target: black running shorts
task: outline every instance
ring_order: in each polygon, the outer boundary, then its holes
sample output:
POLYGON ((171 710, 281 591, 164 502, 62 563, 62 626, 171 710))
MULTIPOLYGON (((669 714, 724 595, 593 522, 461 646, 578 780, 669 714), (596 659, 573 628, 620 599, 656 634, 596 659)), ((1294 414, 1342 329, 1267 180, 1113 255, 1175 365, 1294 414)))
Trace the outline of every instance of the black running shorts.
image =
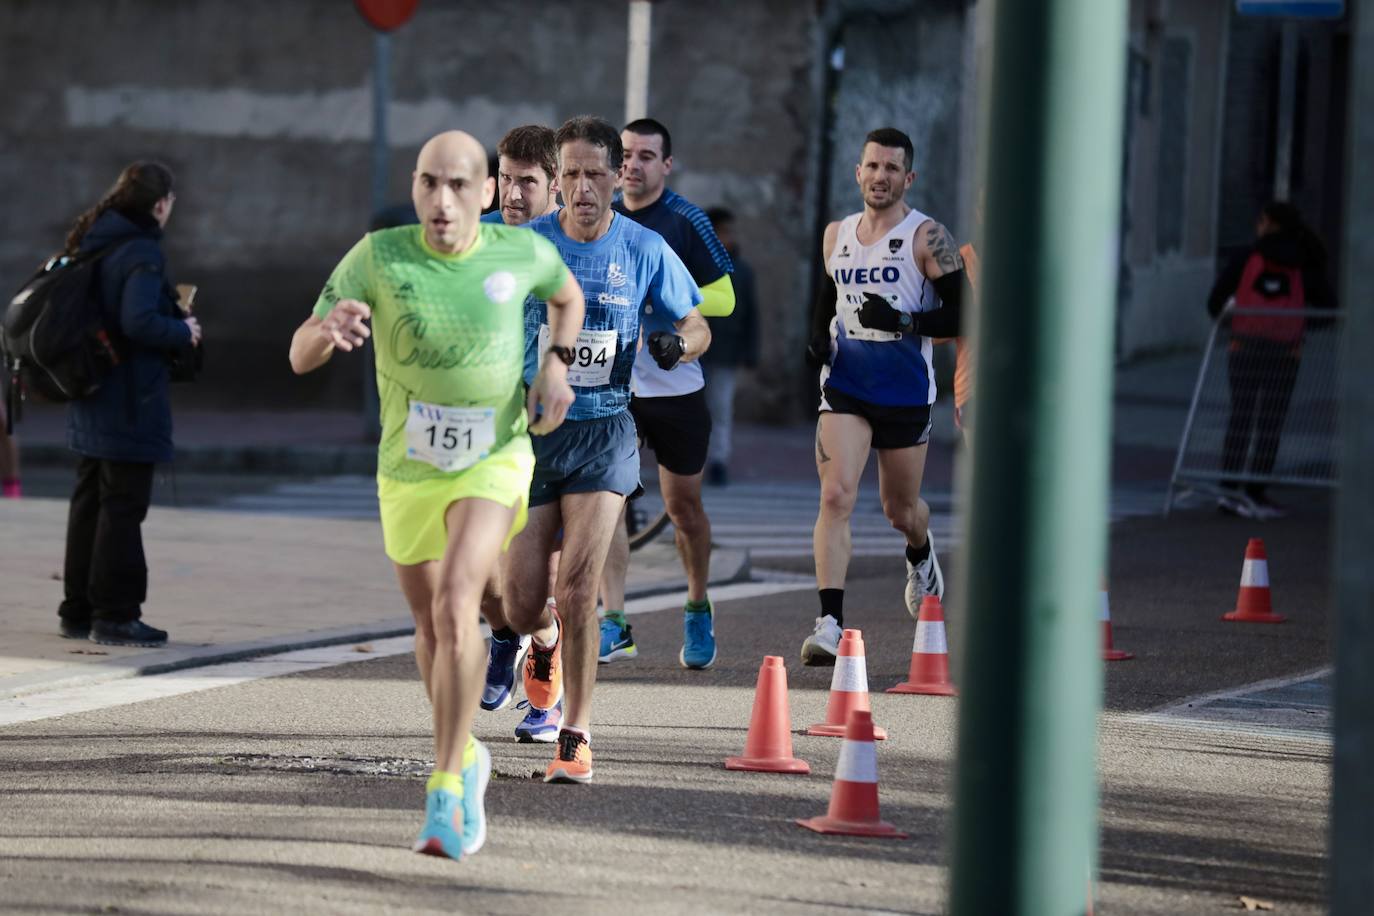
POLYGON ((689 476, 701 473, 706 463, 711 427, 711 419, 703 388, 686 395, 647 398, 633 397, 630 406, 641 441, 654 452, 659 465, 680 476, 689 476))
POLYGON ((872 447, 876 449, 899 449, 913 447, 928 442, 931 428, 930 409, 928 405, 903 406, 876 405, 852 396, 825 385, 818 412, 855 415, 867 421, 872 430, 872 447))

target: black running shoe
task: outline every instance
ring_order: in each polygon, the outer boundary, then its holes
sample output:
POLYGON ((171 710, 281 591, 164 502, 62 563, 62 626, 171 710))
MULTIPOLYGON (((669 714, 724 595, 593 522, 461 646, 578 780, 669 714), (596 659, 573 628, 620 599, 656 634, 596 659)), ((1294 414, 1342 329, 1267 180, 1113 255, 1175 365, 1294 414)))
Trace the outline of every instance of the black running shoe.
POLYGON ((59 630, 60 634, 63 638, 84 640, 89 638, 91 631, 91 626, 90 622, 83 622, 69 621, 64 619, 60 621, 59 630))
POLYGON ((168 632, 151 627, 139 620, 115 622, 97 620, 92 623, 89 639, 93 642, 103 645, 133 647, 160 647, 166 644, 168 637, 168 632))

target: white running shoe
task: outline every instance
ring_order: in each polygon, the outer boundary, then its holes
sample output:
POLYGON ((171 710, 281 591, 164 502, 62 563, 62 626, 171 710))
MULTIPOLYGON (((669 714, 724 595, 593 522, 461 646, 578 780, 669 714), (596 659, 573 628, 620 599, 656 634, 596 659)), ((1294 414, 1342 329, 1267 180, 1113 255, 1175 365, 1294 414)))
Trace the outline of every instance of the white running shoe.
POLYGON ((1219 512, 1251 520, 1259 520, 1265 517, 1260 508, 1249 496, 1239 493, 1224 493, 1218 497, 1217 506, 1219 512))
POLYGON ((802 663, 807 666, 834 665, 839 650, 838 645, 842 635, 842 630, 835 618, 829 615, 816 618, 814 632, 804 641, 801 652, 802 663))
POLYGON ((919 564, 914 565, 907 560, 907 583, 905 589, 905 600, 908 611, 914 619, 919 619, 920 604, 925 596, 934 595, 942 600, 944 592, 944 579, 937 555, 932 532, 927 531, 927 535, 929 551, 926 559, 919 564))

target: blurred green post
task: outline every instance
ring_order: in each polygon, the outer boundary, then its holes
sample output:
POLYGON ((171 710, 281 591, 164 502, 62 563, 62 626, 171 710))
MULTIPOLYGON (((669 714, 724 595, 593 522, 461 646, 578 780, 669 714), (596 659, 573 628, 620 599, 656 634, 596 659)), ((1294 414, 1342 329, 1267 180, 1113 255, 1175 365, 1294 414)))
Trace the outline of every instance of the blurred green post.
POLYGON ((1101 701, 1099 586, 1104 569, 1111 420, 1112 356, 1117 272, 1127 0, 1004 0, 996 2, 979 144, 986 196, 976 389, 979 397, 969 517, 966 663, 960 710, 950 912, 958 916, 1064 916, 1087 912, 1096 867, 1097 825, 1096 721, 1101 701))
POLYGON ((1369 355, 1374 352, 1374 279, 1369 270, 1374 261, 1374 1, 1352 2, 1346 209, 1345 216, 1342 305, 1346 313, 1341 383, 1341 491, 1336 507, 1332 602, 1337 622, 1332 636, 1335 668, 1331 826, 1330 913, 1334 916, 1362 916, 1374 908, 1374 668, 1369 661, 1374 649, 1374 568, 1368 559, 1374 551, 1374 393, 1370 384, 1369 355))

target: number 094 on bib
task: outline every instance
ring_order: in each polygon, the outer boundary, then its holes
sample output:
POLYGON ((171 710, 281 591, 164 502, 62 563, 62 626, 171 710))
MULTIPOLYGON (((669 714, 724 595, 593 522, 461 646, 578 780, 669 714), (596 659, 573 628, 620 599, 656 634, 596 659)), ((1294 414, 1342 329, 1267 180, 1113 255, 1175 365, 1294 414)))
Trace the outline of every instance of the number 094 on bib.
MULTIPOLYGON (((617 352, 617 331, 613 329, 605 330, 591 330, 583 329, 578 335, 573 349, 575 362, 568 369, 567 380, 570 385, 580 387, 599 387, 609 384, 617 352)), ((551 342, 551 332, 548 324, 542 324, 539 331, 538 346, 540 366, 546 357, 551 342)))

